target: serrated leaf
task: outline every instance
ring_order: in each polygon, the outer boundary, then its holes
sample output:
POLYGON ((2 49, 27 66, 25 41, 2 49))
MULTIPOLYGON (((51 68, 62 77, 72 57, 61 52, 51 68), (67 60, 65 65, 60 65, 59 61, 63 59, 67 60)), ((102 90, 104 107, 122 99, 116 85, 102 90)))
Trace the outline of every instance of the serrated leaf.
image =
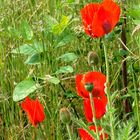
POLYGON ((54 84, 59 84, 60 82, 60 80, 58 78, 50 76, 51 75, 47 75, 46 78, 47 81, 54 84))
POLYGON ((73 72, 73 68, 70 66, 63 66, 65 67, 60 67, 60 69, 56 71, 56 74, 63 73, 72 73, 73 72))
POLYGON ((31 45, 28 44, 24 44, 19 47, 12 50, 12 53, 21 54, 28 55, 30 55, 37 52, 36 51, 31 45))
POLYGON ((33 32, 30 26, 27 21, 23 21, 21 25, 21 33, 24 39, 29 40, 31 40, 33 37, 33 32))
POLYGON ((41 53, 37 53, 30 56, 28 58, 25 62, 26 64, 33 65, 39 64, 43 62, 44 62, 45 59, 45 55, 42 51, 41 53))
POLYGON ((77 58, 77 56, 73 53, 67 53, 65 54, 64 54, 57 58, 59 60, 60 59, 65 62, 71 62, 72 60, 72 62, 76 60, 77 58))
POLYGON ((76 123, 78 126, 86 131, 87 131, 88 134, 92 137, 96 139, 97 137, 97 133, 96 135, 94 131, 90 131, 88 127, 81 119, 77 119, 73 117, 72 116, 72 121, 76 123))
POLYGON ((19 83, 15 88, 13 94, 13 100, 15 101, 19 101, 23 99, 29 95, 29 94, 34 92, 38 87, 35 81, 31 79, 26 79, 28 80, 25 80, 19 83))

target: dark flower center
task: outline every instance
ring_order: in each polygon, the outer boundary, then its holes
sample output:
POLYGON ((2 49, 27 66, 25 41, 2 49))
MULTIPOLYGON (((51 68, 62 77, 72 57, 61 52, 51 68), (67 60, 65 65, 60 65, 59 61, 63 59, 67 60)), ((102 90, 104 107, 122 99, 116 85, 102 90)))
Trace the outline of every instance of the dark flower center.
POLYGON ((97 89, 93 89, 92 93, 93 97, 99 97, 100 91, 97 89))
POLYGON ((106 19, 102 25, 103 28, 105 33, 107 34, 108 33, 111 31, 111 23, 107 20, 106 19))

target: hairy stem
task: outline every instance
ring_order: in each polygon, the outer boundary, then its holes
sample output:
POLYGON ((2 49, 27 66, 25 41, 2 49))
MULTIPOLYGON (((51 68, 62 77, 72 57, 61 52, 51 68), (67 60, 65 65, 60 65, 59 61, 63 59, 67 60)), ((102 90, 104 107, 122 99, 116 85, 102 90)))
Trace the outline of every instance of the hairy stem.
MULTIPOLYGON (((112 105, 111 101, 112 103, 110 93, 109 78, 109 67, 107 54, 107 50, 105 44, 103 44, 104 48, 105 61, 106 65, 106 78, 107 76, 106 81, 106 92, 108 100, 109 107, 108 105, 109 109, 110 110, 111 110, 112 107, 112 105)), ((109 118, 110 116, 110 120, 111 132, 111 140, 115 140, 114 126, 113 115, 112 111, 110 111, 110 112, 109 116, 110 114, 109 118)))
POLYGON ((89 93, 90 98, 90 102, 93 116, 93 121, 95 125, 97 137, 97 140, 100 140, 100 138, 97 124, 95 112, 95 109, 93 100, 92 93, 89 93))
POLYGON ((72 138, 69 125, 67 122, 66 127, 68 132, 69 138, 69 140, 72 140, 72 138))

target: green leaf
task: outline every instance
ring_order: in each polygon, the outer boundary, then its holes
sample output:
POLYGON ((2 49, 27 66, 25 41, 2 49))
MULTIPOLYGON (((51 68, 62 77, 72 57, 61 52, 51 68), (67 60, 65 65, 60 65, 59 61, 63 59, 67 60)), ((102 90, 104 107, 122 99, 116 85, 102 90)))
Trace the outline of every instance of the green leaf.
POLYGON ((31 40, 33 37, 33 32, 30 26, 27 21, 23 21, 21 25, 21 33, 24 39, 29 40, 31 40))
POLYGON ((120 123, 117 128, 118 132, 117 130, 117 140, 130 140, 134 139, 136 135, 134 134, 138 134, 134 127, 135 127, 135 120, 131 119, 130 119, 126 122, 120 122, 120 123))
POLYGON ((68 16, 64 16, 64 14, 61 19, 60 23, 57 24, 53 26, 52 30, 55 35, 60 35, 68 25, 70 18, 68 16))
POLYGON ((51 31, 52 32, 53 27, 58 24, 58 21, 54 18, 51 16, 47 16, 46 21, 47 26, 46 29, 47 31, 51 31))
POLYGON ((76 1, 74 0, 67 0, 68 3, 72 3, 76 1))
POLYGON ((138 20, 133 20, 134 24, 139 25, 140 23, 140 19, 136 19, 138 20))
POLYGON ((128 51, 126 50, 121 49, 120 52, 120 54, 121 56, 128 55, 128 51))
POLYGON ((39 64, 45 61, 45 55, 42 51, 41 53, 36 53, 28 57, 28 58, 25 62, 25 64, 34 65, 39 64))
POLYGON ((24 44, 19 47, 12 50, 12 53, 20 54, 29 55, 33 54, 37 52, 31 45, 27 44, 24 44))
POLYGON ((60 69, 56 71, 56 74, 63 73, 72 73, 73 72, 73 68, 70 66, 63 66, 65 67, 60 67, 60 69))
POLYGON ((46 48, 42 43, 35 40, 32 45, 36 51, 37 52, 42 52, 46 51, 47 46, 46 48))
POLYGON ((50 76, 51 75, 47 75, 46 78, 47 81, 54 84, 59 84, 60 82, 60 80, 58 78, 50 76))
POLYGON ((19 83, 15 88, 13 94, 13 100, 15 101, 19 101, 23 99, 29 95, 31 93, 35 91, 38 87, 38 86, 35 81, 31 79, 26 79, 28 80, 25 80, 19 83))
POLYGON ((56 48, 57 48, 65 45, 71 42, 72 40, 73 42, 74 36, 70 34, 68 35, 64 34, 61 38, 60 37, 58 41, 57 39, 56 48))
POLYGON ((57 58, 59 60, 60 59, 65 62, 71 62, 72 60, 72 62, 76 60, 77 60, 77 56, 73 53, 67 53, 65 54, 64 54, 57 58))
POLYGON ((80 97, 76 94, 78 93, 74 93, 70 91, 66 91, 68 92, 64 93, 65 98, 78 98, 80 97))

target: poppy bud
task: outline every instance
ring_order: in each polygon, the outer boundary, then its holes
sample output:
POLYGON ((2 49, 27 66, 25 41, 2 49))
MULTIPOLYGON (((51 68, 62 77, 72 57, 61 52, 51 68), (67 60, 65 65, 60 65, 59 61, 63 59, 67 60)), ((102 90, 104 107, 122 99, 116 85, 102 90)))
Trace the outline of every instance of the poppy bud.
POLYGON ((94 51, 90 51, 88 54, 88 62, 89 66, 96 65, 100 64, 99 63, 99 58, 98 54, 94 51))
POLYGON ((68 109, 69 108, 64 107, 60 109, 60 118, 62 122, 66 124, 70 123, 71 119, 71 115, 68 109))
POLYGON ((85 84, 85 88, 88 92, 92 92, 92 91, 94 87, 93 83, 87 83, 85 84))

